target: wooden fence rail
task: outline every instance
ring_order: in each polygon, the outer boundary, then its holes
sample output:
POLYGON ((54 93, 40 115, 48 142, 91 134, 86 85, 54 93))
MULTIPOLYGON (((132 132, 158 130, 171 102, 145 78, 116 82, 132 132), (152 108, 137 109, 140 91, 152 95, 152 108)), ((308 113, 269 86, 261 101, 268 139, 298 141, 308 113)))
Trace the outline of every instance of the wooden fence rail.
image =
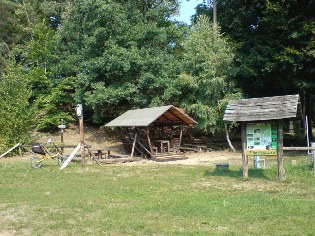
POLYGON ((302 151, 315 150, 315 147, 283 147, 283 150, 286 151, 302 151))

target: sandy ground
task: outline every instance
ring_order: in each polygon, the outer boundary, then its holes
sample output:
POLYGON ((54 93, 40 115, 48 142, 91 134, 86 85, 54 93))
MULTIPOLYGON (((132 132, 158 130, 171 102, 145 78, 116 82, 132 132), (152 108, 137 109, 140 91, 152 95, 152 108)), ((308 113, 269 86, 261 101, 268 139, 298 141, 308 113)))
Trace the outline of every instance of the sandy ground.
MULTIPOLYGON (((187 159, 163 162, 157 162, 143 159, 143 160, 134 162, 118 163, 125 165, 143 165, 147 164, 151 165, 154 164, 163 165, 168 164, 191 165, 213 165, 216 163, 228 162, 230 165, 234 165, 241 166, 241 162, 242 156, 241 152, 234 152, 227 150, 222 151, 200 152, 189 152, 184 154, 187 159)), ((85 128, 85 133, 84 135, 86 144, 91 146, 91 150, 103 149, 107 147, 114 147, 118 150, 117 153, 124 154, 124 149, 120 141, 120 137, 114 132, 110 130, 106 130, 99 128, 87 127, 89 128, 85 128)), ((71 126, 65 130, 64 135, 64 143, 67 145, 77 145, 80 140, 79 129, 75 126, 71 126)), ((46 143, 51 138, 56 144, 60 144, 60 132, 56 132, 54 133, 33 133, 34 141, 42 143, 46 143)), ((35 154, 27 153, 21 157, 13 159, 18 159, 22 161, 26 161, 30 159, 35 154)), ((69 156, 73 149, 65 149, 65 154, 69 156)))

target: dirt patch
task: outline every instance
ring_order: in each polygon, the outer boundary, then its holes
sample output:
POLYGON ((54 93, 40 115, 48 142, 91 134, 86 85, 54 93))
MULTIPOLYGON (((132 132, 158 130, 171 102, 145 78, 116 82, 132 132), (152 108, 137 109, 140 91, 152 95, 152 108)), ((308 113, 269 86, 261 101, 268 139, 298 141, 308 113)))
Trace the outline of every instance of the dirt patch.
MULTIPOLYGON (((120 163, 126 165, 132 165, 157 164, 168 164, 191 165, 213 165, 219 162, 229 162, 230 165, 241 165, 241 158, 242 154, 239 152, 233 152, 226 150, 221 151, 197 152, 184 153, 187 159, 181 160, 162 162, 156 162, 147 160, 143 160, 135 162, 120 163)), ((126 154, 123 146, 120 141, 120 137, 118 132, 113 131, 109 129, 104 129, 97 127, 85 127, 84 134, 86 144, 91 146, 91 149, 94 151, 99 149, 103 149, 109 147, 113 147, 117 149, 116 153, 122 154, 126 154)), ((78 127, 73 125, 64 130, 64 141, 65 145, 77 145, 80 141, 80 133, 78 127)), ((56 143, 60 143, 60 132, 55 132, 53 133, 34 133, 35 141, 42 143, 44 143, 51 139, 56 143)), ((65 154, 69 155, 73 149, 69 148, 70 149, 65 149, 65 154)), ((30 158, 29 155, 25 157, 30 158)))
MULTIPOLYGON (((124 153, 124 148, 120 140, 119 133, 115 132, 108 129, 105 130, 101 128, 97 127, 85 127, 84 136, 85 144, 91 146, 92 150, 104 149, 106 147, 115 147, 118 151, 118 152, 124 153)), ((80 141, 80 136, 79 127, 71 125, 66 129, 64 131, 63 137, 65 145, 77 145, 80 141)), ((61 143, 60 131, 49 133, 42 133, 38 132, 33 134, 35 141, 41 143, 46 143, 49 139, 53 140, 57 144, 61 143)), ((71 153, 72 149, 65 149, 66 154, 71 153)))

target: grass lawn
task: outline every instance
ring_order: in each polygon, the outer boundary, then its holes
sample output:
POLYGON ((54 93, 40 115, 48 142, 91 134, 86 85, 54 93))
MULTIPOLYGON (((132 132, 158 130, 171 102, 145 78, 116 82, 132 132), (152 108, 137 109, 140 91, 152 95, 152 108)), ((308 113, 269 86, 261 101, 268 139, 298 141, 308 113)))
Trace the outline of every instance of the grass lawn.
POLYGON ((315 235, 315 178, 305 157, 299 157, 297 166, 293 166, 286 160, 287 181, 281 182, 277 181, 277 169, 276 165, 264 170, 250 169, 249 180, 243 182, 241 166, 230 166, 230 170, 218 172, 212 165, 194 166, 148 164, 130 165, 91 165, 71 164, 61 172, 55 162, 48 162, 40 169, 32 169, 26 160, 12 161, 12 158, 0 159, 0 235, 315 235))

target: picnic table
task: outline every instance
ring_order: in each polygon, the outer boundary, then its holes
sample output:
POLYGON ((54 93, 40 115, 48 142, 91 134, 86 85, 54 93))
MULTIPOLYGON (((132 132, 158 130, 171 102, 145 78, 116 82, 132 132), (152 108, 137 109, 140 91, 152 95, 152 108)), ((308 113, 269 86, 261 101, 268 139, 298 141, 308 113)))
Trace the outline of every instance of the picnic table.
POLYGON ((165 153, 166 151, 164 150, 168 149, 167 150, 168 155, 170 151, 170 141, 168 140, 155 140, 156 143, 157 141, 159 148, 160 146, 160 149, 161 153, 165 153))

